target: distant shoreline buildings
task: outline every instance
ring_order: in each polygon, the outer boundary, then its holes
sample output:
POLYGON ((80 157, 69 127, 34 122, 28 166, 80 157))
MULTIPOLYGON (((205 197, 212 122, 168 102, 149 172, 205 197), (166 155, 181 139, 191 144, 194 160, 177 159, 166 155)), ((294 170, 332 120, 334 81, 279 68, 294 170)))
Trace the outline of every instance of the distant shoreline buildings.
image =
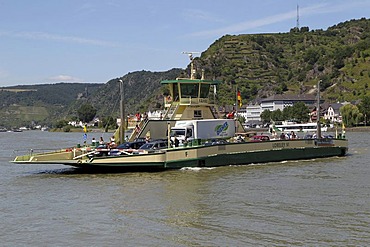
MULTIPOLYGON (((272 111, 279 110, 283 111, 285 107, 292 106, 299 102, 303 102, 310 110, 310 115, 314 111, 316 111, 316 97, 313 95, 275 95, 261 100, 253 104, 251 104, 241 108, 238 112, 238 115, 245 118, 245 124, 262 124, 261 113, 266 110, 272 111)), ((329 120, 331 123, 342 123, 342 118, 339 109, 344 105, 350 102, 336 103, 325 103, 324 100, 320 100, 322 116, 325 120, 329 120)))

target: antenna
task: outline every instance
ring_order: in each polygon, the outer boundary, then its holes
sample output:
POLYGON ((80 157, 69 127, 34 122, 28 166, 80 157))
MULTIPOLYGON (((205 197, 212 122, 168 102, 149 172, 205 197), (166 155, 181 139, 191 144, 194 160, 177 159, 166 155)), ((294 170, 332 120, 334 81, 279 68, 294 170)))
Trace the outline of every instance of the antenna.
POLYGON ((191 63, 191 68, 190 77, 191 79, 195 79, 195 75, 196 71, 195 71, 193 62, 194 56, 192 55, 196 54, 200 54, 200 52, 182 52, 182 54, 187 54, 189 56, 191 63))
POLYGON ((182 54, 187 54, 189 57, 192 62, 194 58, 193 55, 196 54, 200 54, 200 52, 182 52, 182 54))
POLYGON ((297 13, 296 26, 298 32, 300 27, 299 20, 299 6, 297 3, 297 13))

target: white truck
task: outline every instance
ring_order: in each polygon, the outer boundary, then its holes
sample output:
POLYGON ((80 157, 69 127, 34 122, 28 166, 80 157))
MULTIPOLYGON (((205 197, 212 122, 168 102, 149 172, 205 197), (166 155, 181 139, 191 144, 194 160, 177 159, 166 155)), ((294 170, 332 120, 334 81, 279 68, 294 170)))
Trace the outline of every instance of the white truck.
POLYGON ((234 119, 209 119, 205 120, 187 120, 177 121, 174 127, 171 128, 171 140, 175 140, 175 136, 180 142, 185 142, 185 138, 188 141, 195 139, 210 139, 229 138, 235 135, 236 124, 234 119))

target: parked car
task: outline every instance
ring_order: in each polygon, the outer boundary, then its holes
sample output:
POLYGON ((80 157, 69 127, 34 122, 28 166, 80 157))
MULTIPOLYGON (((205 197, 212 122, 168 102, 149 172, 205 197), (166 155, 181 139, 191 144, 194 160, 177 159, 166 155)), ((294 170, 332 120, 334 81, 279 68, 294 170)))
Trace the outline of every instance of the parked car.
POLYGON ((206 146, 214 145, 223 144, 227 144, 229 143, 225 140, 221 139, 214 139, 207 141, 203 144, 206 146))
POLYGON ((129 154, 137 151, 140 147, 146 143, 146 141, 144 140, 138 140, 140 141, 126 142, 119 145, 115 148, 110 150, 109 153, 110 156, 117 156, 129 154))
POLYGON ((141 154, 144 153, 149 153, 156 152, 158 150, 162 149, 166 149, 168 146, 168 141, 161 140, 159 141, 154 141, 147 143, 143 145, 138 149, 137 153, 141 154))
POLYGON ((269 141, 270 140, 269 136, 265 135, 256 135, 252 137, 251 137, 250 141, 253 142, 265 141, 269 141))

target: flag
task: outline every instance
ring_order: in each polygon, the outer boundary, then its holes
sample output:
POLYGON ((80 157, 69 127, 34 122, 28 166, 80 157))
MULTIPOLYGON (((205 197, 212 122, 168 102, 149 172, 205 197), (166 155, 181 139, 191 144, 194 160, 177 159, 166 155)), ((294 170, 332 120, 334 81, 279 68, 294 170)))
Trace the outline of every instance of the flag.
POLYGON ((344 135, 345 131, 345 126, 343 120, 342 122, 342 132, 344 135))
POLYGON ((243 106, 242 105, 242 102, 241 95, 240 91, 238 89, 237 95, 237 99, 239 107, 243 106))

